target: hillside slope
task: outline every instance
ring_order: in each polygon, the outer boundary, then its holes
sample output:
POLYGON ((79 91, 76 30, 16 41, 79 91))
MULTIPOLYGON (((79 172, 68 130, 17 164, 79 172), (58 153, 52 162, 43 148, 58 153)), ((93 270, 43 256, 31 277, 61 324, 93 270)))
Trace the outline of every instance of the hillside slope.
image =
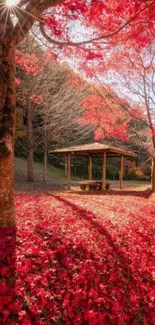
POLYGON ((27 169, 27 160, 25 159, 15 157, 15 189, 18 191, 37 191, 41 192, 45 190, 54 189, 61 187, 59 186, 63 187, 66 185, 67 181, 66 182, 65 172, 61 169, 56 168, 55 166, 49 165, 47 173, 47 181, 46 183, 42 181, 43 177, 43 164, 41 163, 35 162, 34 164, 34 168, 35 182, 31 183, 28 183, 26 179, 27 169))

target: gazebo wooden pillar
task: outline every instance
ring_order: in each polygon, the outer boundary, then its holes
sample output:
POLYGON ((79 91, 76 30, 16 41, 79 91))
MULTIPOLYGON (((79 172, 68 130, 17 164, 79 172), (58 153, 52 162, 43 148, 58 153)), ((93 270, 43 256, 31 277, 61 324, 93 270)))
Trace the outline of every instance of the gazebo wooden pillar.
POLYGON ((67 185, 68 189, 70 189, 71 183, 71 153, 67 153, 67 185))
POLYGON ((106 188, 106 151, 104 151, 102 155, 102 190, 105 190, 106 188))
POLYGON ((88 179, 91 180, 92 180, 92 158, 93 157, 89 156, 88 170, 88 179))
POLYGON ((88 186, 92 178, 92 158, 94 157, 98 158, 102 158, 102 190, 106 190, 106 159, 111 157, 120 157, 120 175, 119 180, 120 184, 120 188, 122 188, 123 174, 123 157, 136 157, 136 154, 134 153, 120 148, 107 145, 98 143, 88 143, 90 144, 86 144, 69 147, 54 150, 49 153, 56 155, 57 154, 59 154, 66 155, 67 159, 67 183, 68 189, 70 189, 71 183, 71 155, 73 154, 76 156, 86 157, 88 158, 89 156, 88 175, 89 181, 86 181, 88 186))
POLYGON ((123 187, 123 171, 124 159, 123 155, 121 155, 120 162, 120 176, 119 174, 120 178, 120 189, 124 188, 123 187))

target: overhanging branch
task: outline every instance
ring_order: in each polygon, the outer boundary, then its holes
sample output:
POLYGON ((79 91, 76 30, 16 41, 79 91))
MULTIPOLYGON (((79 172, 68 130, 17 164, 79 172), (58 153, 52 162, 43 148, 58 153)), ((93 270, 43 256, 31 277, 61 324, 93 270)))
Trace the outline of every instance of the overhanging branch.
MULTIPOLYGON (((23 17, 19 18, 14 30, 14 34, 16 39, 16 44, 17 44, 22 41, 28 32, 32 27, 34 22, 39 19, 39 18, 43 11, 49 8, 57 5, 64 2, 66 0, 49 0, 39 1, 39 4, 37 0, 31 0, 33 1, 29 2, 25 10, 27 17, 23 17)), ((53 39, 49 36, 47 35, 45 31, 42 22, 40 25, 41 32, 48 41, 49 42, 55 45, 64 46, 74 46, 76 47, 80 45, 85 44, 95 43, 101 41, 102 39, 106 39, 111 38, 115 35, 117 34, 138 17, 141 13, 150 8, 155 2, 155 0, 154 0, 145 6, 135 14, 132 17, 116 30, 113 32, 108 33, 100 36, 100 37, 93 38, 89 40, 80 42, 64 41, 58 41, 53 39)), ((19 9, 24 2, 27 3, 27 0, 21 0, 21 1, 19 9)))
MULTIPOLYGON (((24 10, 24 15, 23 13, 19 19, 18 17, 18 20, 14 28, 14 37, 16 45, 22 41, 31 29, 35 21, 36 21, 40 20, 40 16, 44 10, 49 9, 47 8, 52 7, 64 2, 66 0, 47 0, 39 1, 39 3, 38 4, 38 0, 30 0, 32 1, 28 1, 28 3, 25 9, 24 10)), ((24 4, 21 5, 20 3, 20 7, 16 6, 16 10, 21 10, 21 6, 24 4)))
POLYGON ((52 43, 53 45, 64 46, 73 46, 77 47, 81 45, 93 43, 97 43, 103 39, 106 39, 111 38, 117 34, 122 30, 128 25, 137 17, 143 12, 147 9, 151 7, 155 2, 155 0, 153 0, 143 8, 140 10, 135 14, 127 21, 121 26, 116 30, 113 32, 108 33, 100 36, 101 37, 96 37, 88 40, 86 41, 77 42, 67 41, 59 41, 55 40, 46 34, 43 23, 41 21, 40 25, 40 29, 42 34, 48 42, 52 43))

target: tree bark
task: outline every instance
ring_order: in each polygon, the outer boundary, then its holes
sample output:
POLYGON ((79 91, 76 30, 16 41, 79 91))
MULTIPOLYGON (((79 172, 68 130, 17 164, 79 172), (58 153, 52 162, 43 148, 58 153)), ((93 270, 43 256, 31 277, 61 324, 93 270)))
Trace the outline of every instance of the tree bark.
MULTIPOLYGON (((14 146, 15 119, 15 106, 16 102, 15 95, 15 45, 10 38, 5 36, 1 38, 2 32, 1 34, 2 28, 0 25, 0 91, 0 227, 6 227, 15 224, 14 201, 14 160, 13 156, 14 146)), ((5 28, 7 35, 9 32, 12 27, 10 21, 5 28)))
POLYGON ((43 181, 46 182, 47 180, 47 171, 48 157, 48 150, 46 146, 44 153, 44 168, 43 181))
POLYGON ((34 182, 34 176, 33 161, 33 152, 34 154, 33 149, 34 148, 30 147, 28 149, 28 154, 27 169, 27 182, 34 182))
POLYGON ((154 151, 154 153, 152 157, 152 168, 151 179, 151 183, 152 193, 155 193, 155 135, 152 136, 152 140, 154 151))
POLYGON ((48 156, 48 138, 47 123, 46 108, 45 106, 44 124, 44 166, 43 177, 43 181, 46 182, 47 180, 47 172, 48 156))
POLYGON ((33 121, 32 123, 33 117, 33 108, 31 104, 32 103, 28 103, 28 119, 27 124, 28 122, 28 130, 27 128, 28 134, 28 153, 27 170, 27 181, 30 182, 34 182, 34 170, 33 165, 34 161, 33 157, 34 151, 33 131, 33 121))
POLYGON ((152 193, 155 193, 155 156, 153 157, 152 158, 152 170, 151 181, 152 193))

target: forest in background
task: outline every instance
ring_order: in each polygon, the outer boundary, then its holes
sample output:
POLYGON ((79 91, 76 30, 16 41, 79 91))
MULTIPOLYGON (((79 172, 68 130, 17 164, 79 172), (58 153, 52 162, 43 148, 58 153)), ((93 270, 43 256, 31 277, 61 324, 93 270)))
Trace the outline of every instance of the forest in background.
MULTIPOLYGON (((44 171, 43 180, 46 181, 47 165, 51 163, 58 167, 65 167, 65 158, 51 156, 49 152, 57 148, 92 142, 96 140, 107 144, 124 148, 137 153, 137 160, 125 160, 124 179, 150 180, 151 170, 151 160, 144 145, 148 140, 147 129, 143 122, 132 118, 128 119, 126 108, 129 104, 121 99, 111 88, 104 85, 91 83, 79 74, 75 73, 67 63, 60 62, 52 52, 42 49, 42 44, 35 39, 32 35, 29 35, 16 51, 16 79, 17 99, 16 116, 15 149, 15 156, 19 157, 23 157, 27 159, 27 181, 31 182, 35 180, 34 161, 44 162, 44 171), (119 110, 121 110, 121 117, 119 123, 119 136, 118 131, 117 110, 120 116, 119 110), (98 123, 99 119, 103 121, 101 127, 98 123), (143 140, 139 136, 139 132, 142 134, 143 140), (104 135, 100 136, 101 130, 104 135)), ((87 159, 76 159, 72 158, 72 173, 74 177, 88 178, 87 164, 88 165, 87 159)), ((107 177, 110 179, 119 179, 119 161, 116 157, 115 159, 108 160, 107 169, 107 177)), ((93 179, 101 179, 101 159, 93 159, 93 179)))

